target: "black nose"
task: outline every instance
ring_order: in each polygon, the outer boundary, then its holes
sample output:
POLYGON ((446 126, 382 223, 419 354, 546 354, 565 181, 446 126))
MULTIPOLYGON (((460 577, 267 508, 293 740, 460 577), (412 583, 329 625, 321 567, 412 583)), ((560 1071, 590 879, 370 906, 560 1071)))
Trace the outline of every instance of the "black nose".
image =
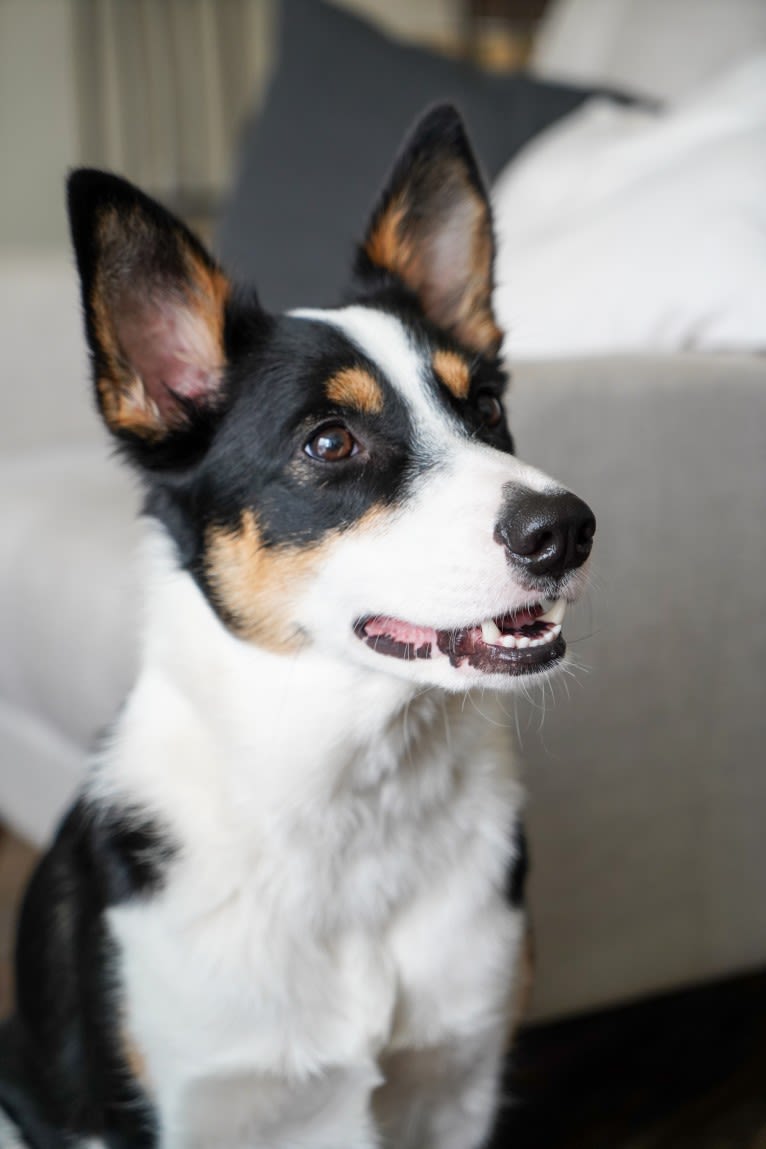
POLYGON ((546 494, 515 488, 508 495, 495 530, 495 540, 505 547, 511 562, 534 575, 559 577, 583 564, 590 553, 596 526, 595 517, 587 504, 570 492, 546 494))

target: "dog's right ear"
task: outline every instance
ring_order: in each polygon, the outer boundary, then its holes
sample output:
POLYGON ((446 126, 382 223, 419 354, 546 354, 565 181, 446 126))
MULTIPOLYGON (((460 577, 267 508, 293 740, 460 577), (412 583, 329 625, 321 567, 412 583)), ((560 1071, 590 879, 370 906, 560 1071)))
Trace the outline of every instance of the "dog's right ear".
POLYGON ((433 106, 416 124, 399 155, 370 222, 355 265, 360 281, 385 282, 386 278, 404 286, 420 306, 425 316, 463 344, 470 351, 494 358, 499 351, 503 336, 495 321, 492 303, 494 244, 490 202, 460 114, 452 105, 433 106))
POLYGON ((178 464, 193 458, 209 439, 221 401, 225 366, 224 327, 229 284, 221 270, 185 225, 127 181, 100 171, 81 169, 71 174, 68 185, 69 220, 82 286, 82 298, 98 403, 105 423, 138 461, 151 468, 178 464))

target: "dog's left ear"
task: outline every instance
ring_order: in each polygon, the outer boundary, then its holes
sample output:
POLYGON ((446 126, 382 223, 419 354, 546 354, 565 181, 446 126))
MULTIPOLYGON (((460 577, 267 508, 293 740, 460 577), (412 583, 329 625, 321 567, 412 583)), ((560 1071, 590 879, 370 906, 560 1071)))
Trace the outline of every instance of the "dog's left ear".
POLYGON ((362 280, 385 273, 404 285, 416 298, 425 315, 469 349, 492 357, 498 353, 502 339, 492 308, 494 246, 491 211, 484 185, 461 118, 453 105, 436 105, 417 123, 398 158, 382 196, 374 212, 355 267, 362 280))
POLYGON ((68 202, 72 237, 81 278, 87 337, 91 351, 97 400, 106 425, 142 464, 154 467, 183 461, 203 439, 221 399, 225 363, 224 342, 225 306, 230 287, 225 276, 185 224, 128 182, 105 172, 82 169, 71 174, 68 186, 68 202))

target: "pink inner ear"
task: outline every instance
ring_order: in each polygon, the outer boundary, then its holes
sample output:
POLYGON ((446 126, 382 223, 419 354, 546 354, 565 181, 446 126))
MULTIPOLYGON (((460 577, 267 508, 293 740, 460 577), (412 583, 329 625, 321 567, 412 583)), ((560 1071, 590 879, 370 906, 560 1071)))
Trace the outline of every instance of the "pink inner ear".
POLYGON ((179 410, 178 396, 204 405, 213 398, 220 384, 222 371, 222 355, 218 335, 205 308, 194 309, 184 298, 149 298, 132 301, 132 306, 124 307, 117 320, 116 331, 121 350, 131 369, 140 379, 147 396, 155 403, 162 417, 171 419, 179 410))
POLYGON ((470 198, 461 198, 452 203, 450 213, 428 238, 427 249, 428 257, 424 287, 429 307, 440 322, 449 327, 458 318, 465 295, 473 287, 477 274, 481 274, 485 269, 475 267, 475 243, 477 224, 477 207, 470 198))
POLYGON ((451 327, 459 315, 464 298, 471 282, 472 270, 472 233, 464 225, 461 211, 427 239, 424 249, 427 254, 423 269, 424 277, 420 288, 427 312, 442 326, 451 327))
POLYGON ((461 288, 469 281, 474 273, 473 258, 477 211, 472 199, 464 198, 455 202, 449 215, 430 238, 429 249, 432 261, 431 277, 434 282, 449 283, 450 279, 458 281, 461 288))

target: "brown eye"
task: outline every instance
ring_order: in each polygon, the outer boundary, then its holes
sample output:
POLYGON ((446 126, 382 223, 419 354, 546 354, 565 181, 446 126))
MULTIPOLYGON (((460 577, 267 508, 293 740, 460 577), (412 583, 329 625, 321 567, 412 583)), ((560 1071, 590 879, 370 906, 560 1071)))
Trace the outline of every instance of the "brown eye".
POLYGON ((311 458, 328 462, 335 462, 345 460, 357 452, 358 444, 348 429, 341 425, 332 425, 324 428, 316 433, 306 444, 304 450, 311 458))
POLYGON ((504 413, 501 402, 497 396, 489 391, 483 391, 478 394, 476 402, 477 410, 485 426, 493 428, 499 425, 503 418, 504 413))

